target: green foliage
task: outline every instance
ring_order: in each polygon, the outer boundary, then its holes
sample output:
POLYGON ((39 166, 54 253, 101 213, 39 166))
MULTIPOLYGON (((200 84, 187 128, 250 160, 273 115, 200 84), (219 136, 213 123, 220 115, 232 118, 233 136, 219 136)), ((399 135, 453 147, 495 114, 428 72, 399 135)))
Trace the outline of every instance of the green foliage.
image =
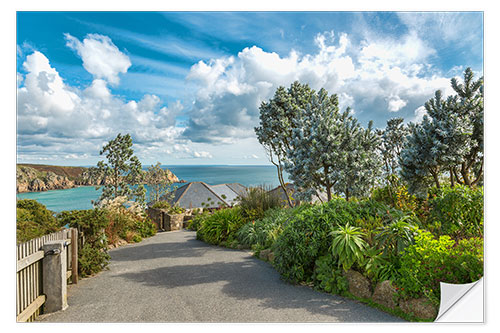
POLYGON ((186 211, 185 210, 185 209, 176 205, 172 206, 169 202, 165 201, 157 201, 150 207, 156 209, 160 209, 164 211, 168 214, 180 214, 186 211))
POLYGON ((342 271, 339 267, 335 257, 329 254, 318 258, 315 263, 313 278, 313 282, 318 289, 323 290, 329 293, 341 295, 345 293, 348 289, 348 281, 344 276, 342 271))
POLYGON ((106 267, 111 257, 106 252, 101 249, 94 247, 89 243, 85 243, 83 248, 79 249, 78 264, 79 275, 83 277, 89 276, 95 274, 99 272, 106 267))
POLYGON ((364 234, 361 232, 360 228, 351 226, 348 223, 344 226, 339 226, 332 231, 331 235, 333 238, 330 250, 333 256, 337 257, 338 263, 345 271, 349 270, 354 263, 362 263, 364 256, 364 254, 367 244, 363 239, 364 234))
POLYGON ((134 154, 132 147, 132 137, 128 134, 122 136, 120 132, 116 138, 107 143, 100 152, 100 155, 105 155, 107 162, 103 161, 99 161, 96 167, 90 168, 89 172, 94 176, 104 179, 104 184, 101 196, 97 203, 101 203, 121 197, 125 197, 131 200, 133 199, 141 204, 145 205, 145 188, 142 184, 143 180, 143 173, 141 164, 138 158, 134 154))
POLYGON ((483 276, 483 240, 480 238, 463 239, 457 242, 453 241, 448 235, 440 236, 438 240, 429 232, 421 230, 415 240, 415 244, 408 247, 403 255, 401 259, 400 277, 396 282, 403 297, 412 297, 417 298, 423 296, 427 297, 436 304, 439 304, 440 296, 440 282, 456 284, 462 284, 474 282, 483 276))
POLYGON ((231 243, 236 239, 236 232, 243 226, 245 222, 241 215, 242 210, 239 206, 232 208, 228 208, 219 210, 210 215, 207 215, 202 219, 197 231, 197 238, 209 243, 218 245, 224 242, 231 243))
POLYGON ((58 223, 52 212, 46 209, 46 207, 34 200, 26 199, 18 200, 16 204, 16 229, 17 243, 25 242, 31 239, 39 237, 60 230, 62 225, 58 223))
POLYGON ((429 202, 430 208, 430 215, 427 220, 427 228, 434 233, 438 235, 449 235, 455 238, 470 237, 483 237, 483 222, 484 218, 483 205, 483 187, 473 188, 461 185, 452 188, 446 187, 439 189, 433 189, 430 194, 430 198, 429 202))
POLYGON ((299 206, 295 208, 276 208, 265 211, 263 218, 255 221, 248 222, 237 232, 237 236, 239 243, 250 247, 255 246, 262 248, 270 248, 275 242, 279 235, 283 230, 286 222, 293 217, 293 214, 299 210, 299 206))
POLYGON ((378 242, 378 247, 384 249, 384 253, 393 256, 399 256, 403 252, 405 248, 412 244, 418 228, 411 221, 416 219, 412 216, 404 216, 383 227, 379 228, 379 232, 376 237, 376 241, 378 242))
MULTIPOLYGON (((157 164, 148 168, 144 175, 144 179, 149 188, 149 202, 159 202, 160 198, 168 194, 171 186, 173 184, 171 180, 172 174, 168 169, 161 168, 161 163, 157 161, 157 164)), ((169 193, 173 194, 174 189, 169 193)))
POLYGON ((397 257, 390 257, 386 255, 382 249, 375 247, 372 247, 365 249, 363 261, 359 264, 364 273, 364 275, 373 281, 376 282, 387 280, 395 281, 399 276, 398 270, 399 268, 399 261, 397 257))
MULTIPOLYGON (((354 201, 347 201, 341 198, 336 198, 328 202, 320 205, 305 206, 295 213, 294 217, 290 218, 283 231, 278 237, 273 247, 275 255, 274 265, 283 278, 294 283, 309 280, 312 276, 315 260, 319 257, 327 254, 335 236, 330 232, 341 226, 349 225, 353 227, 357 227, 362 234, 356 235, 369 245, 373 245, 372 234, 376 228, 390 223, 394 220, 403 217, 405 213, 391 208, 381 203, 372 200, 354 201)), ((346 259, 348 264, 350 259, 346 259)))
POLYGON ((90 210, 82 210, 64 211, 58 214, 57 217, 61 224, 67 224, 71 227, 76 228, 83 234, 85 241, 83 248, 80 248, 78 253, 79 267, 78 265, 79 275, 84 276, 95 274, 108 265, 109 259, 107 252, 108 239, 105 234, 104 230, 108 225, 109 221, 107 215, 107 211, 102 209, 94 209, 90 210))
POLYGON ((201 212, 203 213, 198 213, 195 215, 193 215, 193 217, 188 223, 188 229, 192 230, 197 231, 199 228, 203 223, 209 216, 210 214, 206 211, 201 212))
POLYGON ((263 186, 253 187, 248 188, 245 194, 239 197, 239 206, 241 207, 243 216, 246 221, 254 221, 262 218, 267 210, 281 207, 279 196, 273 193, 269 192, 269 190, 263 186))

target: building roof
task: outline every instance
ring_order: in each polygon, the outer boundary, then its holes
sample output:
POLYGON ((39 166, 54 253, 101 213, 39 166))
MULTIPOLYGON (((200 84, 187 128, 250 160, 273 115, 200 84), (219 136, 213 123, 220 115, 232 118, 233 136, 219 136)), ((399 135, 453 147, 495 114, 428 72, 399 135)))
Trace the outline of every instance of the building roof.
POLYGON ((243 185, 236 183, 229 184, 209 185, 203 182, 191 182, 180 187, 175 190, 173 198, 170 203, 186 209, 197 208, 216 208, 222 205, 232 206, 237 203, 237 197, 246 191, 246 189, 243 185))

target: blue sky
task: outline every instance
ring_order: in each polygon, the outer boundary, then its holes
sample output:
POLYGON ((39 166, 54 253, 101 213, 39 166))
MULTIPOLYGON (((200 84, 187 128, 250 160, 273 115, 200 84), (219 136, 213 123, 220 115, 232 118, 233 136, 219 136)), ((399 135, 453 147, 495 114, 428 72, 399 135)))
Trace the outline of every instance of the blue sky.
POLYGON ((384 127, 386 119, 402 116, 407 122, 420 120, 424 114, 423 105, 439 89, 450 95, 450 78, 461 75, 466 66, 483 75, 483 16, 481 12, 159 12, 17 12, 17 162, 69 165, 94 165, 99 158, 100 147, 120 132, 132 134, 135 152, 145 165, 159 161, 165 164, 268 164, 267 159, 253 132, 258 123, 258 105, 271 97, 278 86, 288 86, 295 80, 338 94, 341 108, 350 106, 363 125, 372 119, 376 127, 384 127))

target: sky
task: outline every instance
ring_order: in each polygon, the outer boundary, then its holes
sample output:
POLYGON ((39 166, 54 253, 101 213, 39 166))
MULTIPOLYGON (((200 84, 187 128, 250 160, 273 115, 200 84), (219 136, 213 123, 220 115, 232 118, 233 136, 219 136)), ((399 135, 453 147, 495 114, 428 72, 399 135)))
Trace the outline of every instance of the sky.
POLYGON ((255 136, 254 127, 259 125, 259 104, 271 98, 278 86, 287 87, 296 80, 308 84, 314 89, 325 88, 329 93, 338 95, 341 110, 350 107, 363 126, 373 119, 374 127, 383 128, 389 118, 403 117, 406 122, 419 122, 425 113, 424 104, 439 89, 446 95, 452 94, 450 79, 461 76, 468 66, 479 76, 483 74, 483 12, 316 12, 17 12, 16 33, 17 129, 17 162, 60 165, 95 165, 102 157, 98 154, 103 145, 119 133, 132 135, 134 152, 145 166, 159 162, 165 165, 199 164, 270 164, 255 136))

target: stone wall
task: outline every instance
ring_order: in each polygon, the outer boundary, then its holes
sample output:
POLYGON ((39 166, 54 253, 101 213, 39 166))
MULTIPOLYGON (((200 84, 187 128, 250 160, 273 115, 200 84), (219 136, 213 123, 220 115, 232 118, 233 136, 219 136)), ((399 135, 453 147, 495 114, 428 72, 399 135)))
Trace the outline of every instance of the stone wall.
POLYGON ((165 210, 152 208, 148 208, 147 213, 149 217, 156 226, 158 230, 170 231, 179 230, 183 229, 183 224, 185 213, 180 214, 176 214, 172 215, 167 213, 165 210))

